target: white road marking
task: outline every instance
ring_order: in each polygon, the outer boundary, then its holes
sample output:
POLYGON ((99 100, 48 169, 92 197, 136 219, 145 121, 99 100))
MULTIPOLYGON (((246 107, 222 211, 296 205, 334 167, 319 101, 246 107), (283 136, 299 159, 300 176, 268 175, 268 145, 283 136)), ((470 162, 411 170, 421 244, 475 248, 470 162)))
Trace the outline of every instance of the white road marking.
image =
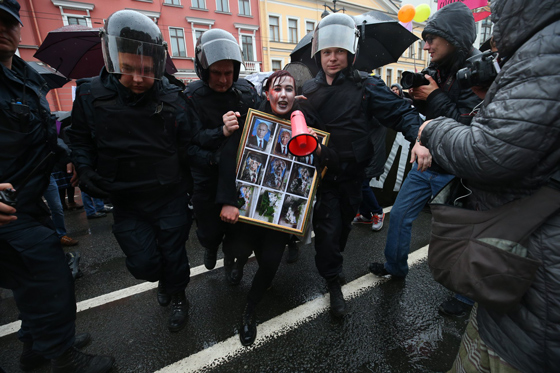
MULTIPOLYGON (((79 312, 128 297, 153 289, 157 287, 157 283, 146 282, 137 285, 116 291, 77 303, 77 312, 79 312)), ((0 338, 18 331, 21 325, 21 321, 18 321, 0 326, 0 338)), ((191 277, 193 277, 209 271, 203 266, 199 266, 191 269, 191 277)), ((223 258, 217 261, 215 269, 223 267, 223 258)), ((392 206, 384 208, 384 213, 390 213, 392 206)), ((415 254, 413 253, 411 257, 415 254)))
MULTIPOLYGON (((300 325, 313 319, 329 309, 329 296, 326 294, 322 296, 293 309, 270 320, 258 326, 257 340, 251 347, 242 347, 237 334, 225 340, 185 358, 156 372, 158 373, 195 372, 215 367, 225 362, 235 356, 258 348, 263 345, 272 337, 278 337, 286 334, 300 325)), ((342 289, 345 299, 349 300, 362 294, 366 291, 384 282, 385 279, 377 277, 371 274, 367 274, 343 286, 342 289)), ((410 268, 427 257, 428 245, 409 255, 408 263, 410 268)))

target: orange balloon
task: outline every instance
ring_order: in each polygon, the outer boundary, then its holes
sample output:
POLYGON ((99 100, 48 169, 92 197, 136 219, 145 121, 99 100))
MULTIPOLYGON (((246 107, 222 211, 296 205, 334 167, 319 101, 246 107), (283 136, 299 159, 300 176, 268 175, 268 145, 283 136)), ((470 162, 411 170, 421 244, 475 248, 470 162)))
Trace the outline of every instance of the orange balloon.
POLYGON ((407 23, 411 21, 412 21, 416 13, 415 7, 411 4, 407 4, 407 5, 402 6, 398 13, 398 18, 400 22, 407 23))

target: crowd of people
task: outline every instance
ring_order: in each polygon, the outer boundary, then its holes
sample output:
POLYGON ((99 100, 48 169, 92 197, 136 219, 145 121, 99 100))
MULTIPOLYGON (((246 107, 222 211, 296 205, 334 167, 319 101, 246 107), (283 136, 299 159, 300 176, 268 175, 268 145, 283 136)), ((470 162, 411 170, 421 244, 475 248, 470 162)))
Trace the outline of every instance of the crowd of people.
MULTIPOLYGON (((223 252, 225 281, 232 285, 240 284, 249 256, 254 253, 258 264, 238 327, 241 344, 251 346, 257 337, 257 308, 273 281, 287 245, 292 249, 291 262, 297 260, 297 244, 290 234, 238 220, 244 201, 236 184, 236 158, 249 108, 287 120, 296 109, 304 112, 309 135, 318 137, 311 127, 330 133, 329 145, 319 144, 309 159, 321 175, 312 212, 316 268, 328 288, 331 314, 341 319, 348 311, 341 287, 344 254, 352 223, 371 223, 373 230, 381 230, 385 216, 368 183, 382 172, 385 127, 402 133, 409 142, 412 167, 391 210, 384 263, 370 263, 369 272, 399 280, 407 276, 412 224, 429 199, 457 176, 472 190, 468 205, 477 210, 487 210, 534 193, 540 187, 560 177, 560 60, 560 2, 545 0, 535 5, 527 0, 493 0, 494 43, 499 52, 501 71, 491 85, 474 89, 460 85, 455 75, 477 51, 472 45, 477 34, 472 12, 459 1, 439 9, 428 21, 422 35, 431 60, 423 85, 411 87, 407 100, 400 85, 389 87, 379 78, 352 68, 359 50, 359 30, 349 15, 334 13, 320 20, 313 34, 312 55, 320 71, 303 85, 302 97, 297 96, 296 79, 286 70, 275 71, 263 84, 263 97, 240 74, 243 55, 235 37, 217 27, 202 33, 196 44, 195 70, 200 80, 185 86, 165 72, 166 47, 159 28, 151 19, 133 10, 120 10, 109 17, 101 33, 105 66, 98 77, 78 81, 67 146, 57 138, 55 119, 50 113, 41 77, 16 55, 22 25, 17 0, 0 1, 0 193, 0 286, 12 290, 23 323, 17 337, 23 342, 20 368, 29 370, 51 361, 52 372, 107 372, 114 366, 113 357, 84 354, 80 349, 92 339, 88 333, 76 334, 74 282, 61 246, 73 244, 59 218, 62 204, 52 172, 57 158, 69 167, 60 188, 63 192, 79 182, 88 218, 98 218, 110 211, 114 214, 113 234, 126 257, 126 267, 135 278, 158 283, 157 303, 170 309, 167 328, 176 334, 187 324, 189 304, 186 293, 191 271, 185 246, 193 220, 197 223, 196 236, 205 250, 204 264, 208 270, 215 268, 220 246, 223 252), (51 206, 52 220, 41 198, 56 195, 60 204, 51 206)), ((543 262, 532 286, 515 310, 504 314, 475 304, 452 371, 534 372, 551 371, 560 364, 560 287, 560 215, 558 211, 530 236, 528 253, 543 262)), ((442 314, 463 315, 473 307, 473 301, 458 293, 439 307, 442 314)), ((267 147, 268 126, 260 124, 250 145, 257 151, 267 147)), ((285 130, 275 152, 282 155, 291 134, 285 130)))

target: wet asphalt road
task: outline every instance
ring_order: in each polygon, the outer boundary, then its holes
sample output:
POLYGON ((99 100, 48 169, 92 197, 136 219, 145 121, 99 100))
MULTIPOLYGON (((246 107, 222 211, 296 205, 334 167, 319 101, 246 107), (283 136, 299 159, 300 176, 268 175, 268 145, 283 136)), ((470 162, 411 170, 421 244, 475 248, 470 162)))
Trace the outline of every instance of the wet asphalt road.
MULTIPOLYGON (((425 247, 429 240, 430 214, 425 210, 414 224, 411 256, 417 259, 405 281, 380 279, 368 273, 367 266, 370 261, 383 261, 383 252, 390 215, 386 216, 384 230, 373 233, 368 225, 357 225, 351 234, 345 254, 344 274, 346 278, 345 290, 349 311, 344 320, 338 320, 329 315, 326 285, 315 270, 313 245, 302 245, 299 262, 289 265, 283 262, 272 286, 257 309, 259 324, 257 342, 250 348, 241 347, 237 331, 249 287, 257 265, 253 258, 247 265, 243 280, 237 288, 226 284, 221 267, 207 272, 203 265, 203 250, 197 240, 193 226, 187 248, 192 274, 187 294, 190 304, 188 326, 177 334, 168 333, 166 324, 170 309, 157 305, 155 287, 109 302, 104 295, 144 283, 133 278, 126 270, 124 256, 111 233, 112 217, 87 221, 83 210, 65 212, 68 235, 79 240, 80 244, 65 251, 80 251, 83 277, 76 281, 76 294, 79 310, 81 302, 100 297, 100 305, 77 313, 77 330, 91 332, 94 341, 83 350, 89 353, 113 355, 117 360, 113 372, 180 372, 184 371, 233 372, 440 372, 450 369, 455 356, 467 321, 466 317, 452 319, 438 315, 437 306, 449 297, 451 293, 433 281, 425 261, 425 247)), ((6 331, 9 325, 18 319, 11 292, 0 289, 0 366, 7 372, 19 372, 18 363, 21 346, 14 333, 6 331)), ((36 372, 49 372, 46 367, 36 372)))

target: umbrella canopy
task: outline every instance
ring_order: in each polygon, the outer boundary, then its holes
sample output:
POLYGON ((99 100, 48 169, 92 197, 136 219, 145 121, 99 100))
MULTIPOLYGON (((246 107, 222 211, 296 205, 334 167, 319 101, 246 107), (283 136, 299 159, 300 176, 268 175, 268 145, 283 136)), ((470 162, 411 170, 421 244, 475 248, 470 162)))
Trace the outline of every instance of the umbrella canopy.
MULTIPOLYGON (((353 17, 361 34, 359 42, 359 52, 353 67, 359 70, 370 71, 376 68, 390 63, 397 62, 402 53, 414 42, 419 38, 407 30, 395 20, 389 16, 379 11, 371 11, 366 13, 353 17)), ((318 71, 318 67, 311 55, 311 43, 314 32, 310 32, 300 40, 290 55, 292 62, 302 62, 307 65, 314 75, 318 71)))
POLYGON ((36 62, 27 62, 35 71, 37 71, 46 82, 49 88, 49 89, 53 89, 60 88, 70 81, 70 80, 55 70, 48 66, 40 64, 36 62))
MULTIPOLYGON (((97 76, 104 65, 99 29, 96 29, 81 25, 67 25, 49 32, 47 36, 35 54, 34 57, 48 64, 68 78, 75 79, 97 76)), ((166 71, 169 75, 178 71, 167 54, 166 71)))

